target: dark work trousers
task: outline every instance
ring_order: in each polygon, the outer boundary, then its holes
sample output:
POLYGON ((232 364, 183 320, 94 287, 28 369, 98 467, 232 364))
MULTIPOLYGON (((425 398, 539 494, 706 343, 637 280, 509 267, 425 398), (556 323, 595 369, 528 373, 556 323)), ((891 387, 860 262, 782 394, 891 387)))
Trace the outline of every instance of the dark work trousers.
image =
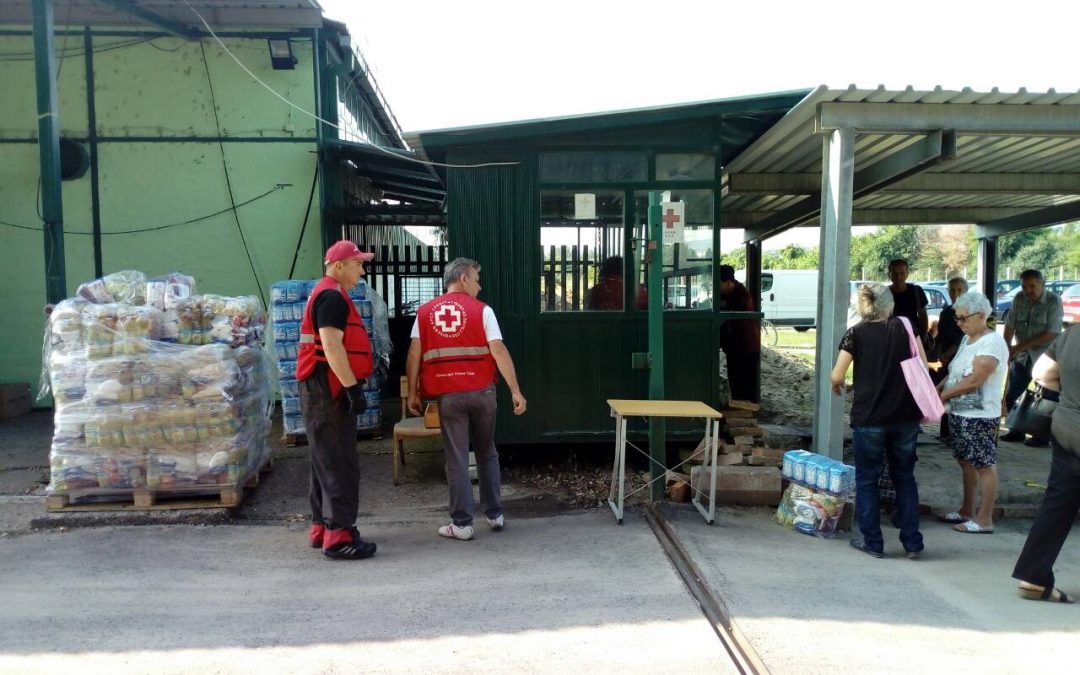
POLYGON ((760 354, 749 354, 729 353, 725 352, 727 364, 729 384, 732 399, 758 402, 759 398, 757 392, 759 374, 760 354))
POLYGON ((1019 580, 1045 587, 1052 587, 1055 582, 1052 568, 1076 519, 1080 506, 1080 448, 1069 448, 1060 444, 1053 433, 1050 439, 1052 451, 1052 462, 1045 493, 1023 549, 1016 563, 1012 576, 1019 580))
MULTIPOLYGON (((937 370, 931 370, 930 373, 932 382, 937 385, 948 378, 948 367, 944 366, 937 370)), ((939 435, 944 439, 948 439, 950 435, 949 428, 949 414, 943 414, 940 420, 939 435)))
POLYGON ((311 457, 310 500, 313 523, 323 523, 331 529, 347 528, 355 525, 358 513, 360 469, 356 443, 356 417, 345 410, 340 401, 331 398, 328 379, 324 376, 314 375, 299 383, 303 414, 311 457))
POLYGON ((1015 360, 1009 363, 1008 374, 1008 382, 1005 395, 1005 404, 1010 410, 1017 400, 1028 387, 1032 379, 1032 364, 1029 362, 1022 362, 1015 360))
POLYGON ((472 525, 475 506, 473 491, 468 472, 470 439, 476 459, 481 502, 486 516, 493 519, 502 514, 499 458, 494 441, 497 404, 495 385, 481 390, 444 394, 438 398, 439 413, 444 447, 450 502, 450 514, 454 524, 462 527, 472 525))

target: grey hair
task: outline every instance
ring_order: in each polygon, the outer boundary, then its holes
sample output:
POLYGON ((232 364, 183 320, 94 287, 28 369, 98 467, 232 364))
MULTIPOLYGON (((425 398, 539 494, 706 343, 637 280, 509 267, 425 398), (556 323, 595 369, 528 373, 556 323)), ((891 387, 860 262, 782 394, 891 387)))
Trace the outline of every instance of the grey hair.
POLYGON ((444 269, 443 279, 445 288, 448 288, 452 283, 456 282, 471 269, 475 269, 478 273, 481 268, 480 264, 473 260, 463 257, 458 257, 447 264, 444 269))
POLYGON ((950 286, 954 283, 963 283, 966 290, 969 286, 969 284, 965 277, 960 276, 956 276, 948 279, 947 285, 950 286))
POLYGON ((876 282, 871 282, 861 285, 858 289, 858 311, 861 318, 867 321, 884 319, 891 315, 894 307, 894 297, 889 287, 884 284, 876 282))
POLYGON ((983 314, 987 319, 992 315, 993 309, 988 299, 982 293, 975 291, 970 291, 958 297, 953 306, 956 312, 962 309, 967 310, 968 314, 983 314))

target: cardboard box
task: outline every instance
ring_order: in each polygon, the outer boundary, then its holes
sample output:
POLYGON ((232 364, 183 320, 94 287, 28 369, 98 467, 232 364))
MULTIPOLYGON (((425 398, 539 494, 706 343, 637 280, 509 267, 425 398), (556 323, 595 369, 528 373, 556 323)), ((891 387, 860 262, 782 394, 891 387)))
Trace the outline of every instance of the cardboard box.
POLYGON ((29 413, 32 408, 32 402, 29 383, 21 382, 17 383, 0 383, 0 419, 8 419, 29 413))
POLYGON ((441 426, 439 415, 438 406, 436 402, 431 402, 426 405, 424 413, 424 422, 425 428, 435 429, 441 426))

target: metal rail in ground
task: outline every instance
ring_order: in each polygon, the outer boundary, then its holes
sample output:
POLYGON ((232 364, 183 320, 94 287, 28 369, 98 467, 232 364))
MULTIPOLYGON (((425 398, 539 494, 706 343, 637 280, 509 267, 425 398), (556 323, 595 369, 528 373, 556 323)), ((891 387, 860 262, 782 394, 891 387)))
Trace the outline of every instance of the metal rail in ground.
POLYGON ((695 599, 721 641, 739 672, 745 675, 766 675, 770 672, 748 639, 737 626, 723 601, 709 586, 704 577, 662 513, 651 505, 645 507, 646 519, 664 551, 668 556, 690 593, 695 599))

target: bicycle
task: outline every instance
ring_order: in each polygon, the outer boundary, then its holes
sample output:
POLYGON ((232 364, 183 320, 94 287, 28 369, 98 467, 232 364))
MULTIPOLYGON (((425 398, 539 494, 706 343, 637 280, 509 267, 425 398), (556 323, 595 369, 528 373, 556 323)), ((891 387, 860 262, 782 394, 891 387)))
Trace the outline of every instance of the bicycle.
POLYGON ((762 342, 775 346, 777 345, 779 336, 776 327, 769 320, 762 318, 760 321, 760 328, 762 335, 762 342))

